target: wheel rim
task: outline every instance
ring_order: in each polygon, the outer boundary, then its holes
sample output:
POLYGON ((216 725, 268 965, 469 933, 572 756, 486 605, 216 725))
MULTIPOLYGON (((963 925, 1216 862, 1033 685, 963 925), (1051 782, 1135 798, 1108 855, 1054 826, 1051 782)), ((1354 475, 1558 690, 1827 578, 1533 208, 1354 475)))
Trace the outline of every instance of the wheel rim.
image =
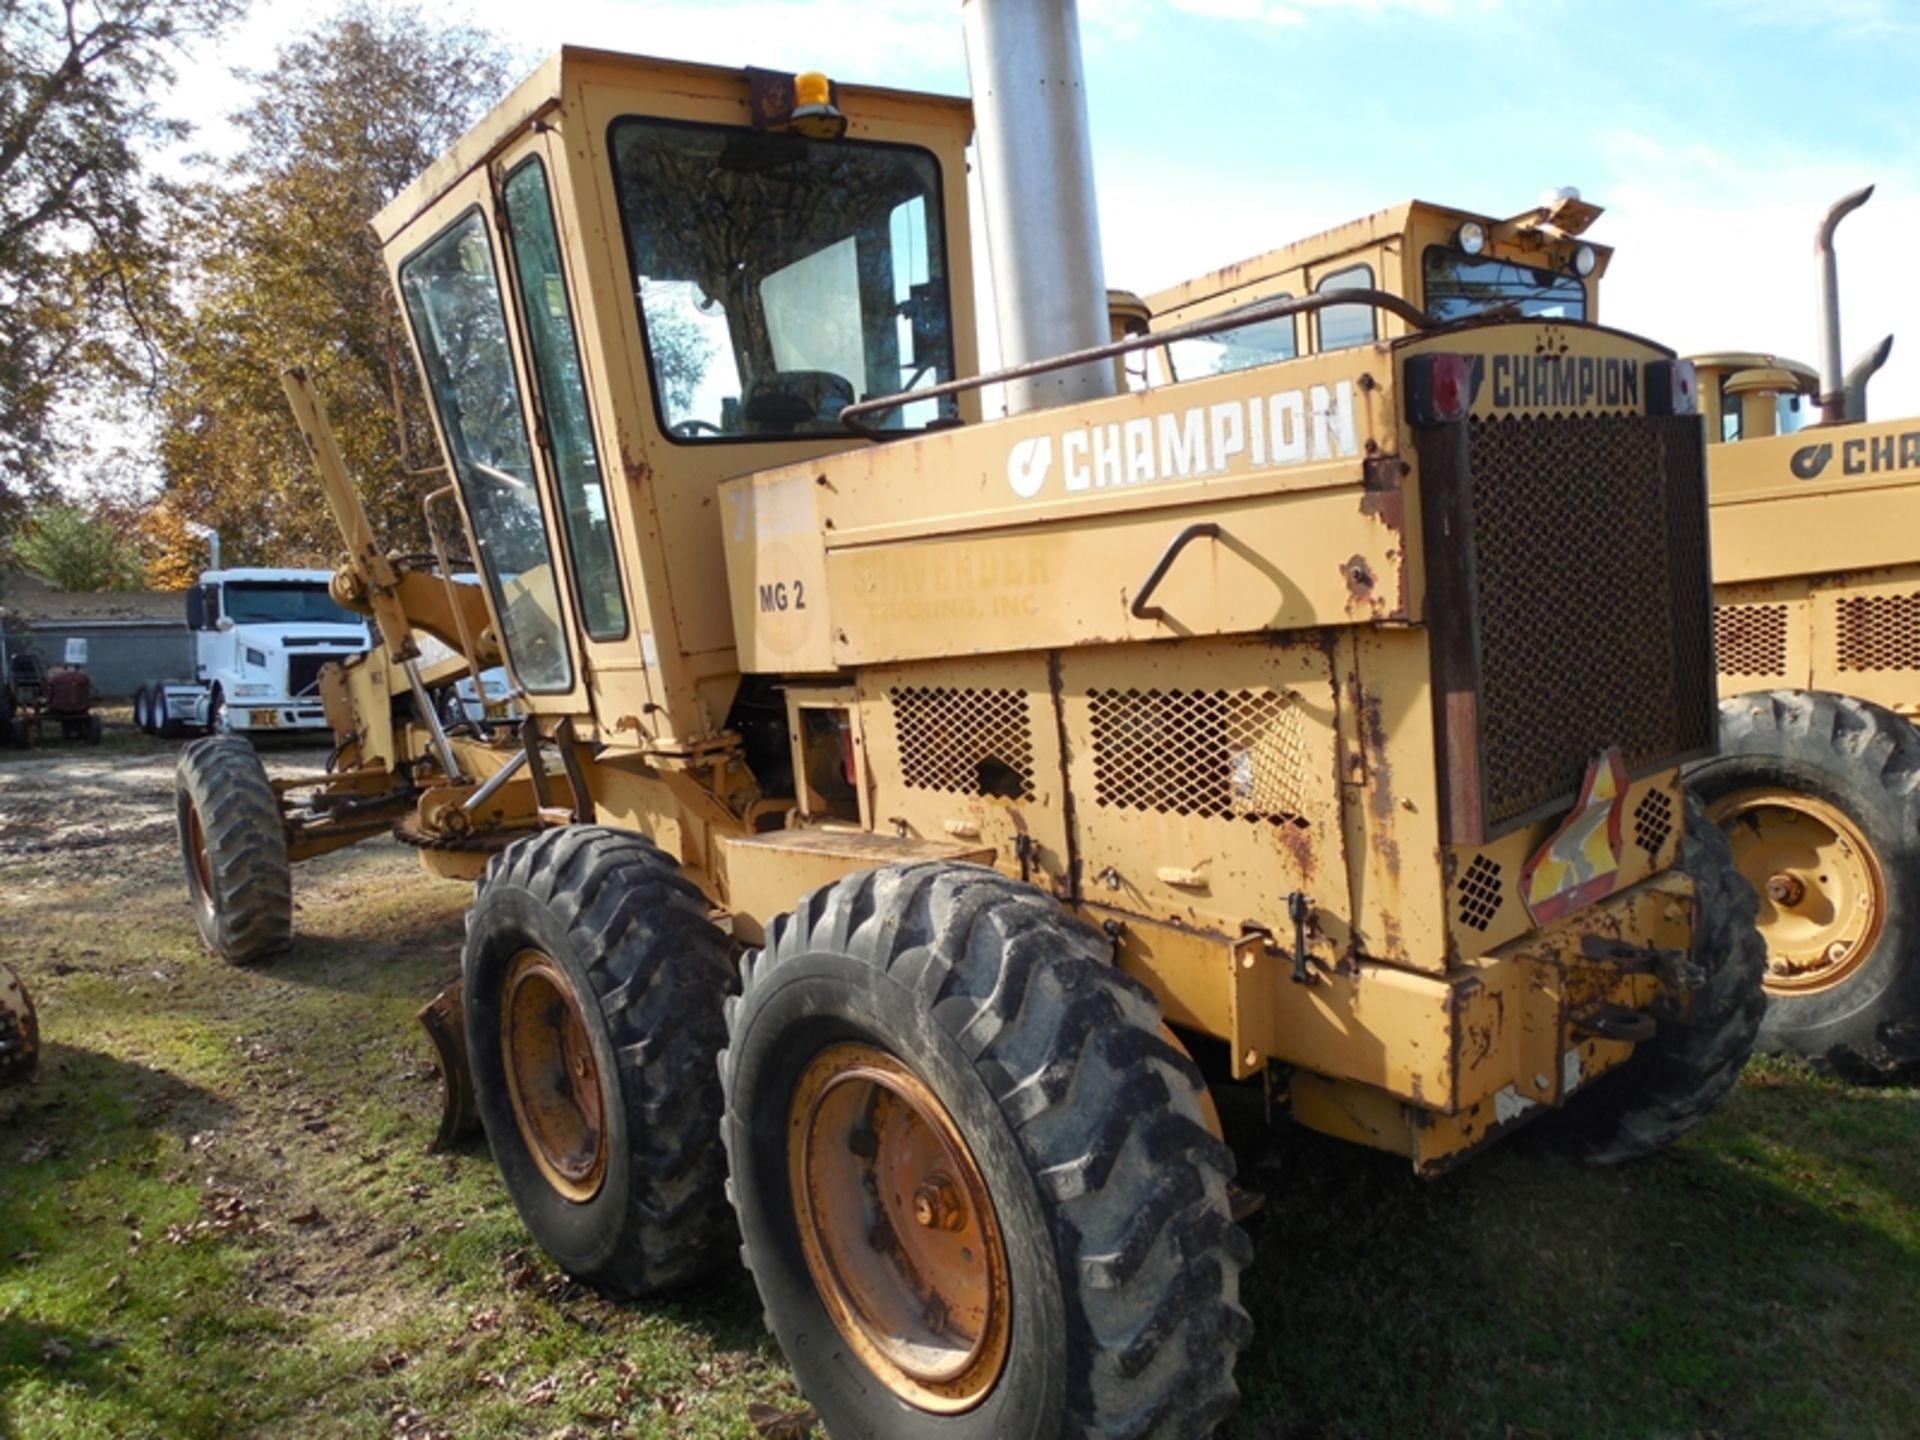
POLYGON ((210 914, 214 908, 213 876, 208 843, 197 805, 188 800, 186 807, 187 821, 187 847, 197 901, 210 914))
POLYGON ((1834 988, 1854 974, 1871 954, 1881 934, 1887 910, 1886 883, 1879 856, 1856 824, 1839 808, 1808 794, 1767 787, 1734 792, 1709 805, 1708 814, 1727 834, 1735 866, 1758 893, 1760 928, 1768 948, 1767 991, 1802 996, 1834 988))
POLYGON ((1010 1335, 1011 1291, 1002 1236, 985 1180, 947 1110, 924 1084, 893 1056, 867 1044, 838 1044, 819 1053, 802 1073, 789 1114, 789 1179, 801 1244, 816 1290, 839 1331, 867 1367, 901 1399, 921 1409, 950 1414, 973 1407, 992 1389, 1004 1366, 1010 1335))
POLYGON ((585 1202, 598 1193, 605 1178, 607 1151, 600 1075, 580 1001, 570 980, 550 956, 530 948, 516 956, 507 974, 501 1017, 502 1052, 511 1107, 522 1138, 547 1182, 572 1202, 585 1202))

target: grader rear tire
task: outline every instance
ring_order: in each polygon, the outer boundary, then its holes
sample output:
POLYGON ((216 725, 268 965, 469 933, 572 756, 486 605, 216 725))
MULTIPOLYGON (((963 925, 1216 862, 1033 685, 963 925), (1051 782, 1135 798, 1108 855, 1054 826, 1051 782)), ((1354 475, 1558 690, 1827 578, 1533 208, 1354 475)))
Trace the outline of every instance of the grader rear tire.
POLYGON ((1761 981, 1766 948, 1755 926, 1757 902, 1750 885, 1735 870, 1725 837, 1689 796, 1678 864, 1695 882, 1694 935, 1690 961, 1704 974, 1686 1015, 1660 1019, 1655 1037, 1639 1046, 1629 1061, 1572 1096, 1565 1108, 1536 1122, 1537 1137, 1550 1152, 1593 1163, 1617 1165, 1665 1147, 1702 1121, 1728 1094, 1753 1051, 1766 1001, 1761 981))
POLYGON ((1722 701, 1720 755, 1692 772, 1689 783, 1730 840, 1736 865, 1761 894, 1761 926, 1768 945, 1768 1008, 1760 1035, 1760 1048, 1846 1062, 1886 1074, 1920 1058, 1920 734, 1908 721, 1868 702, 1821 692, 1768 692, 1722 701))
POLYGON ((279 803, 256 753, 243 737, 212 737, 195 741, 182 751, 176 770, 177 828, 196 923, 207 949, 236 966, 255 963, 286 949, 292 938, 292 892, 290 866, 279 803))
POLYGON ((771 927, 766 948, 744 962, 742 996, 728 1004, 728 1047, 722 1058, 731 1195, 766 1316, 807 1396, 836 1440, 972 1440, 976 1437, 1196 1437, 1208 1435, 1235 1405, 1234 1362, 1252 1327, 1238 1300, 1239 1274, 1252 1249, 1228 1213, 1233 1154, 1207 1129, 1200 1072, 1166 1035, 1152 995, 1110 966, 1108 943, 1039 892, 978 867, 931 864, 862 873, 816 893, 771 927))
POLYGON ((516 842, 493 858, 476 888, 463 959, 465 1031, 476 1104, 498 1167, 527 1229, 546 1252, 571 1275, 617 1298, 641 1297, 695 1281, 727 1254, 734 1233, 726 1202, 717 1055, 724 1041, 723 1002, 735 986, 730 942, 707 917, 707 901, 666 855, 641 836, 598 827, 568 826, 516 842))

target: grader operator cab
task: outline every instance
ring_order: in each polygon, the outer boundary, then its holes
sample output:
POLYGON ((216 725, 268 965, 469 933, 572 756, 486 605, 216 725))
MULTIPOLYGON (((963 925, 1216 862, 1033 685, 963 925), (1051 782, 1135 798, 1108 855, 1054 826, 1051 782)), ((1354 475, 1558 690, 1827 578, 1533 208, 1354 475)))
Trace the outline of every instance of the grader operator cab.
POLYGON ((384 644, 325 682, 340 749, 329 775, 269 784, 238 741, 202 741, 182 759, 180 814, 190 887, 210 945, 243 962, 286 942, 289 862, 396 826, 434 874, 478 877, 458 990, 430 1009, 455 1098, 473 1105, 527 1228, 567 1270, 618 1295, 652 1294, 743 1253, 796 1376, 833 1435, 1205 1435, 1231 1406, 1247 1242, 1210 1086, 1250 1085, 1277 1114, 1442 1171, 1526 1122, 1570 1152, 1619 1161, 1671 1140, 1726 1093, 1750 1049, 1760 1001, 1753 902, 1713 828, 1688 819, 1678 767, 1713 744, 1703 446, 1687 367, 1658 346, 1569 316, 1446 323, 1365 284, 1259 305, 1186 338, 1287 318, 1365 315, 1397 328, 1340 350, 1114 395, 1112 362, 1160 339, 1108 344, 1071 6, 966 5, 1006 372, 977 374, 964 150, 976 119, 965 101, 576 50, 555 56, 376 220, 436 412, 485 592, 421 575, 374 544, 303 376, 288 381, 350 549, 334 592, 378 619, 384 644), (527 719, 515 738, 439 731, 412 631, 513 671, 527 719), (983 420, 986 380, 1004 382, 1016 413, 983 420))

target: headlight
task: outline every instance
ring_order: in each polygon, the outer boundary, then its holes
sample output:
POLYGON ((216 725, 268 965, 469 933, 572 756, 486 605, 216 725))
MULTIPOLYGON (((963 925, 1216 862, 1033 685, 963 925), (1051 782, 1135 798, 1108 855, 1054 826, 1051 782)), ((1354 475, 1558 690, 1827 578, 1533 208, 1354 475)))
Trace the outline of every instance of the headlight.
POLYGON ((1457 228, 1454 239, 1456 247, 1467 256, 1479 256, 1485 251, 1487 243, 1487 232, 1485 226, 1476 221, 1464 221, 1457 228))
POLYGON ((1597 264, 1597 254, 1591 245, 1582 243, 1575 248, 1571 256, 1573 270, 1581 278, 1589 277, 1593 272, 1597 264))
POLYGON ((244 697, 251 696, 256 697, 270 695, 273 687, 263 684, 238 684, 233 689, 234 697, 244 697))

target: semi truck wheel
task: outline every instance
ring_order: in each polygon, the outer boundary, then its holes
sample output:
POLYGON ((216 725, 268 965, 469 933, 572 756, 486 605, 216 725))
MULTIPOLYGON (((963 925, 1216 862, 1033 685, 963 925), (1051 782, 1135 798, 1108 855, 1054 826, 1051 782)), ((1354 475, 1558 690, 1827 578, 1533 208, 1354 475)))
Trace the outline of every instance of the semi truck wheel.
POLYGON ((1706 818, 1698 802, 1689 796, 1678 863, 1695 886, 1693 943, 1689 958, 1700 980, 1685 1014, 1661 1017, 1654 1038, 1641 1044, 1627 1062, 1573 1095, 1564 1108, 1536 1121, 1536 1135, 1550 1152, 1599 1164, 1621 1164, 1661 1149, 1701 1122, 1728 1094, 1753 1051, 1766 1001, 1761 981, 1766 948, 1756 928, 1757 902, 1751 887, 1734 867, 1724 834, 1706 818))
POLYGON ((155 728, 152 722, 150 692, 146 686, 141 686, 135 692, 132 703, 132 718, 136 727, 140 732, 151 735, 155 733, 155 728))
POLYGON ((156 687, 150 705, 150 713, 156 734, 163 738, 178 738, 186 732, 186 719, 173 714, 167 692, 164 687, 156 687))
POLYGON ((243 737, 210 737, 195 741, 182 751, 176 773, 178 831, 195 918, 203 941, 213 953, 232 964, 251 964, 287 948, 292 934, 291 874, 279 803, 256 753, 243 737))
POLYGON ((1824 692, 1768 692, 1722 701, 1719 756, 1693 771, 1689 783, 1728 836, 1735 864, 1760 894, 1760 925, 1766 941, 1768 1009, 1761 1029, 1761 1048, 1845 1061, 1884 1073, 1920 1059, 1920 835, 1920 733, 1906 720, 1873 704, 1824 692))
POLYGON ((463 957, 465 1030, 477 1108, 508 1191, 534 1240, 570 1274, 617 1298, 643 1296, 696 1280, 731 1251, 733 1230, 726 1203, 717 1055, 724 1041, 723 1002, 735 986, 730 940, 708 919, 708 902, 667 856, 641 836, 598 827, 570 825, 517 842, 493 858, 477 886, 463 957))
POLYGON ((1109 965, 1109 944, 1041 893, 980 867, 933 864, 866 872, 817 892, 771 927, 766 948, 747 958, 722 1061, 731 1195, 767 1321, 829 1434, 860 1437, 1206 1436, 1235 1405, 1234 1361, 1252 1326, 1238 1299, 1239 1273, 1252 1248, 1228 1214, 1233 1155, 1207 1128, 1201 1074, 1165 1033, 1152 995, 1109 965))

